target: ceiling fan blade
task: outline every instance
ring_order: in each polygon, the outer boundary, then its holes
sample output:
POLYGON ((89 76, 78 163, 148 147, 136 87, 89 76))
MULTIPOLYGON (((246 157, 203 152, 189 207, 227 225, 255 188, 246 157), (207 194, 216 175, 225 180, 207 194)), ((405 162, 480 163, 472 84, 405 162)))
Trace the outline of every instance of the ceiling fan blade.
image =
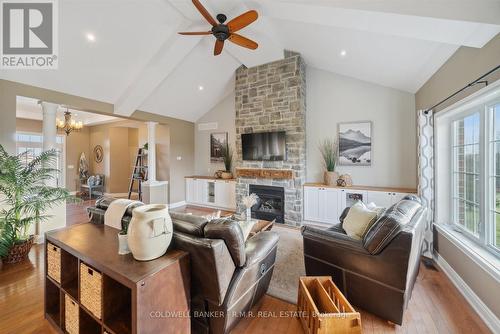
POLYGON ((212 26, 216 26, 218 24, 215 20, 210 14, 204 7, 200 2, 199 0, 192 0, 192 1, 194 5, 202 15, 212 26))
POLYGON ((224 45, 224 41, 218 40, 217 39, 215 44, 214 51, 214 56, 221 54, 224 45))
POLYGON ((178 34, 185 35, 209 35, 213 33, 210 31, 206 31, 208 32, 178 32, 178 34))
POLYGON ((258 18, 258 13, 254 10, 250 10, 233 19, 227 23, 228 29, 229 27, 230 32, 235 32, 247 26, 253 22, 258 18))
POLYGON ((229 38, 230 41, 240 46, 250 49, 254 50, 258 48, 258 44, 255 42, 249 39, 238 34, 232 33, 229 38))

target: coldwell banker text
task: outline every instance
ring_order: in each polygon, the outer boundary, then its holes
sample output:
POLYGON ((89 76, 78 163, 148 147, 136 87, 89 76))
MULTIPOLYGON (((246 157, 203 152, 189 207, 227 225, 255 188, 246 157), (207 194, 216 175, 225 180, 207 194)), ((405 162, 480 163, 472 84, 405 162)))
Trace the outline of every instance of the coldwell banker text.
POLYGON ((58 25, 57 0, 40 0, 36 2, 5 0, 0 0, 1 6, 2 29, 1 42, 1 58, 0 67, 3 69, 57 69, 58 63, 58 25))

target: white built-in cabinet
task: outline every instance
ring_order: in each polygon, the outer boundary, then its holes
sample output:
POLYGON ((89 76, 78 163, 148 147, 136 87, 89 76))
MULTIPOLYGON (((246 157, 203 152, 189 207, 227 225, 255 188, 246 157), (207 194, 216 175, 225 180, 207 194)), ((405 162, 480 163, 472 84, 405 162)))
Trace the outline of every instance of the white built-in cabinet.
POLYGON ((236 201, 236 182, 233 180, 224 180, 200 178, 186 178, 186 200, 187 204, 192 204, 197 205, 208 206, 217 208, 235 210, 236 206, 235 199, 236 201))
POLYGON ((318 185, 306 185, 304 188, 304 220, 307 221, 334 224, 339 222, 338 218, 344 209, 353 205, 356 201, 360 200, 367 204, 373 202, 378 206, 387 208, 399 201, 410 192, 377 191, 373 190, 364 190, 360 188, 353 189, 345 188, 329 187, 318 185))

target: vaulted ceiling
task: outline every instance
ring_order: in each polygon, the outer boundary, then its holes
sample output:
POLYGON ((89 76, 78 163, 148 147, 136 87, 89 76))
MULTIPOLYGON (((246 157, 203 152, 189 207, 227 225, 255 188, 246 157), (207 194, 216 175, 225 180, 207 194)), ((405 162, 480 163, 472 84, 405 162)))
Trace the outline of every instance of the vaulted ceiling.
POLYGON ((336 73, 414 93, 461 46, 480 48, 500 31, 500 2, 496 0, 381 0, 377 1, 355 0, 200 0, 212 14, 225 13, 229 20, 249 9, 257 9, 260 19, 240 32, 259 43, 259 49, 252 51, 227 43, 222 54, 217 57, 212 56, 214 40, 213 36, 199 37, 177 35, 177 31, 208 30, 209 26, 195 9, 190 0, 59 0, 60 25, 59 36, 59 70, 0 70, 0 78, 16 81, 115 104, 115 113, 128 117, 137 109, 194 122, 233 90, 234 71, 241 65, 253 66, 282 58, 284 49, 296 51, 303 55, 308 65, 336 73), (88 33, 95 35, 95 42, 86 39, 88 33))

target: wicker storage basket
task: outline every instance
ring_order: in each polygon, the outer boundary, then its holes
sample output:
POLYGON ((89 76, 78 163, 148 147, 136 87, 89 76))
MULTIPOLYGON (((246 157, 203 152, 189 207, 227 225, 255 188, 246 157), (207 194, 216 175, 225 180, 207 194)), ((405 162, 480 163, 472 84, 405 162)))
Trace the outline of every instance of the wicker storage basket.
POLYGON ((57 282, 61 284, 61 249, 58 247, 50 243, 47 243, 47 271, 48 275, 57 282))
POLYGON ((356 312, 341 292, 335 285, 329 276, 322 276, 318 277, 300 277, 299 283, 298 298, 297 306, 304 333, 309 334, 340 334, 342 333, 361 334, 361 322, 360 313, 356 312))
POLYGON ((79 334, 79 308, 78 304, 74 301, 67 295, 65 295, 65 322, 64 324, 66 332, 70 334, 79 334))
POLYGON ((102 286, 102 275, 94 269, 83 263, 80 263, 80 301, 82 305, 86 308, 98 318, 101 319, 101 308, 102 302, 101 298, 102 296, 101 292, 102 286))

